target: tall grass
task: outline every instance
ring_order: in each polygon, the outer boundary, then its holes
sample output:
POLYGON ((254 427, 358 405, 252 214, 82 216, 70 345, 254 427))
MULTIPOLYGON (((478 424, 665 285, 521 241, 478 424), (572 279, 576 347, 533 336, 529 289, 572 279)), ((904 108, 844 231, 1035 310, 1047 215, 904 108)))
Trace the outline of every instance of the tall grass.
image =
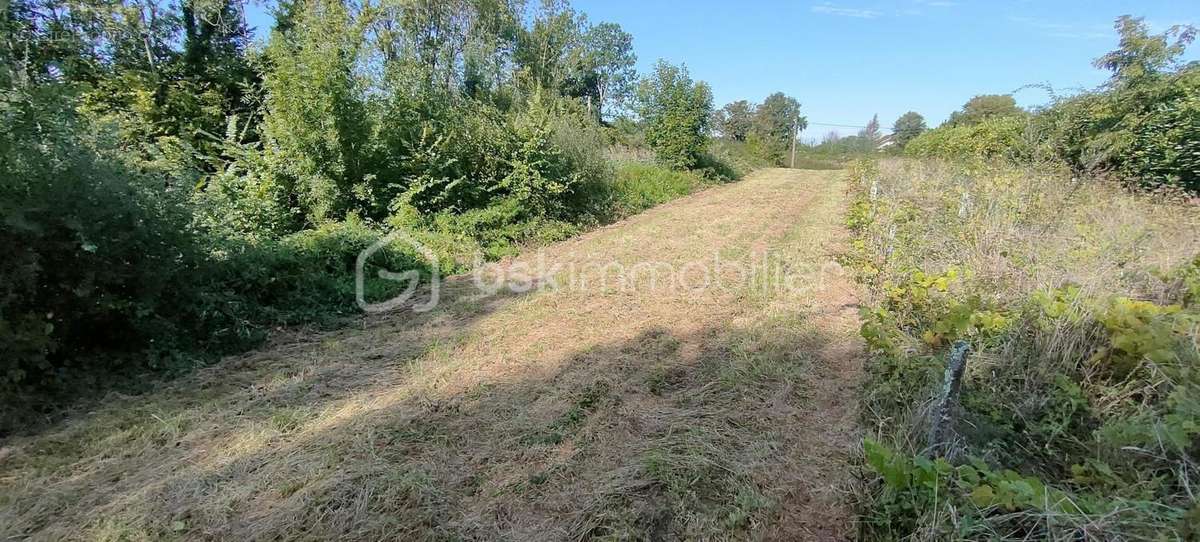
POLYGON ((866 287, 863 334, 872 350, 862 408, 868 434, 861 523, 864 537, 879 539, 1164 539, 1194 537, 1200 516, 1196 503, 1200 446, 1200 305, 1200 209, 1186 202, 1130 192, 1112 184, 1030 169, 909 161, 856 164, 851 174, 857 197, 847 218, 856 235, 848 259, 866 287), (972 349, 955 425, 957 436, 946 459, 926 459, 930 404, 940 386, 949 343, 966 340, 972 349))
POLYGON ((626 216, 637 213, 657 205, 688 194, 713 183, 693 172, 672 170, 652 164, 628 162, 618 167, 615 177, 612 182, 613 206, 614 212, 622 216, 626 216))

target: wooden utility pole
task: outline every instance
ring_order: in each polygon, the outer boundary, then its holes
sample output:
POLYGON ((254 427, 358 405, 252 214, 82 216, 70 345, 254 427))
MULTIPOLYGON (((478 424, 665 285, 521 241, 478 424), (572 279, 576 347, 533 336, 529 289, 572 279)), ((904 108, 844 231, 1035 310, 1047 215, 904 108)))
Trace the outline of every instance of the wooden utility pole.
POLYGON ((795 155, 798 123, 798 120, 794 120, 793 125, 793 129, 791 145, 791 156, 790 167, 794 169, 795 167, 795 155))

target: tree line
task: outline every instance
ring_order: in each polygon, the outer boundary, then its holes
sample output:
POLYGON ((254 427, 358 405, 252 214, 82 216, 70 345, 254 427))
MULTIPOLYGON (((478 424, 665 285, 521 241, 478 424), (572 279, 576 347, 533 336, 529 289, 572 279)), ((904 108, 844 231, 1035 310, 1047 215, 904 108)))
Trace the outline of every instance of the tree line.
POLYGON ((1196 37, 1196 28, 1179 24, 1154 35, 1141 17, 1121 16, 1113 25, 1120 39, 1118 48, 1096 59, 1092 66, 1108 71, 1111 77, 1100 88, 1068 96, 1058 95, 1051 86, 1033 85, 1051 94, 1050 105, 1029 110, 1019 108, 1011 95, 988 95, 975 97, 941 126, 913 140, 908 146, 908 154, 924 157, 996 159, 1068 168, 1079 175, 1113 177, 1140 187, 1200 192, 1200 62, 1183 62, 1183 54, 1196 37))
MULTIPOLYGON (((1049 105, 1027 109, 1019 107, 1012 93, 975 95, 938 127, 930 130, 921 114, 909 111, 894 121, 890 136, 881 137, 877 116, 854 136, 842 137, 833 131, 818 144, 803 146, 804 154, 838 161, 880 153, 901 153, 916 157, 999 160, 1068 169, 1080 176, 1109 177, 1146 188, 1200 192, 1200 62, 1183 62, 1183 55, 1196 36, 1196 29, 1189 25, 1177 25, 1153 35, 1143 19, 1126 15, 1113 22, 1120 40, 1118 48, 1097 58, 1092 66, 1110 72, 1109 80, 1098 88, 1073 95, 1060 95, 1049 85, 1028 85, 1017 90, 1041 89, 1051 96, 1049 105)), ((745 141, 753 130, 754 105, 736 101, 719 112, 722 134, 745 141)))
MULTIPOLYGON (((239 0, 11 0, 0 16, 0 195, 0 238, 11 256, 0 263, 0 389, 36 398, 41 391, 151 370, 182 370, 213 354, 245 348, 272 326, 330 320, 353 310, 353 266, 356 254, 391 228, 407 228, 451 261, 475 249, 493 258, 513 253, 520 244, 559 239, 698 186, 736 177, 737 157, 715 155, 710 147, 711 90, 682 67, 662 62, 639 78, 632 36, 615 23, 595 23, 562 0, 529 5, 519 0, 285 0, 277 4, 267 40, 254 41, 239 0), (634 180, 605 151, 621 134, 630 125, 658 158, 634 180)), ((394 246, 370 264, 395 270, 425 268, 418 255, 394 246)), ((369 280, 368 295, 385 296, 395 284, 369 280)))

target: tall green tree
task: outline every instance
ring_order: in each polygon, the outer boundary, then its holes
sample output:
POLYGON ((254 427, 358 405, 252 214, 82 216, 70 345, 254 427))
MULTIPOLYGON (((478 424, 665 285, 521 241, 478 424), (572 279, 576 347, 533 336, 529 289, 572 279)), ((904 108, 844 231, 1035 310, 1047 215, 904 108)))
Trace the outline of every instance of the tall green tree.
POLYGON ((245 134, 253 137, 254 131, 249 129, 257 108, 253 101, 258 76, 248 63, 246 49, 249 37, 239 0, 186 0, 178 4, 145 0, 129 0, 93 5, 75 0, 67 0, 60 8, 68 12, 90 13, 92 8, 102 9, 104 22, 94 33, 87 24, 73 35, 88 37, 90 44, 77 52, 90 58, 91 72, 74 71, 71 79, 81 92, 79 108, 91 122, 115 127, 126 159, 137 163, 138 167, 171 171, 181 187, 194 185, 206 173, 221 167, 221 139, 231 116, 237 116, 245 134))
POLYGON ((675 66, 659 59, 652 73, 643 78, 638 88, 639 112, 646 127, 646 141, 655 152, 660 161, 672 167, 681 169, 693 167, 699 162, 707 144, 707 132, 712 113, 712 93, 707 83, 693 81, 685 66, 675 66))
POLYGON ((972 98, 958 111, 953 112, 946 122, 947 126, 964 126, 977 124, 989 119, 1022 115, 1026 112, 1018 107, 1012 95, 980 95, 972 98))
POLYGON ((180 13, 183 29, 182 59, 185 71, 192 75, 226 79, 242 79, 247 68, 243 59, 243 52, 250 39, 241 6, 229 0, 182 0, 180 13))
POLYGON ((598 118, 604 119, 606 106, 611 111, 620 108, 631 95, 636 78, 635 64, 636 56, 633 51, 632 36, 615 23, 601 23, 588 29, 583 37, 582 64, 585 70, 594 74, 594 93, 596 100, 595 109, 598 118))
MULTIPOLYGON (((511 53, 515 47, 520 29, 517 12, 519 8, 515 0, 390 0, 363 5, 364 28, 373 51, 387 70, 406 72, 406 79, 447 93, 460 92, 480 99, 495 94, 507 77, 506 66, 512 63, 511 53)), ((291 25, 290 9, 276 17, 277 23, 291 25)))
POLYGON ((909 111, 900 116, 894 123, 892 130, 895 143, 899 148, 903 148, 910 141, 928 129, 926 123, 922 115, 913 111, 909 111))
MULTIPOLYGON (((520 31, 514 53, 514 59, 520 71, 520 75, 526 84, 542 89, 559 90, 571 75, 579 57, 577 53, 581 48, 586 20, 562 0, 544 0, 530 27, 520 31)), ((587 84, 576 83, 571 86, 586 88, 587 84)))
POLYGON ((266 158, 275 179, 295 201, 279 202, 283 207, 297 207, 307 225, 318 225, 329 220, 341 219, 350 208, 356 193, 363 194, 369 161, 371 127, 360 81, 353 70, 361 58, 363 43, 360 19, 338 0, 306 0, 295 19, 295 26, 287 33, 275 32, 266 51, 271 67, 264 80, 266 113, 263 124, 266 158))
POLYGON ((462 76, 462 88, 465 95, 479 99, 486 99, 506 108, 513 97, 510 89, 512 56, 521 27, 519 14, 520 0, 464 0, 468 26, 461 56, 462 76))
POLYGON ((1125 15, 1115 20, 1114 27, 1120 35, 1119 48, 1102 56, 1094 61, 1093 65, 1098 68, 1107 70, 1112 73, 1111 83, 1116 85, 1136 83, 1144 79, 1158 75, 1170 70, 1179 68, 1179 59, 1196 36, 1196 28, 1190 25, 1174 25, 1159 35, 1151 35, 1143 19, 1125 15))
POLYGON ((715 113, 715 127, 723 137, 736 141, 745 141, 753 127, 755 110, 755 105, 746 100, 739 100, 726 105, 715 113))
POLYGON ((776 92, 767 97, 762 104, 755 108, 751 132, 754 141, 766 158, 779 162, 783 159, 795 134, 807 127, 807 121, 800 113, 800 103, 795 99, 780 92, 776 92))

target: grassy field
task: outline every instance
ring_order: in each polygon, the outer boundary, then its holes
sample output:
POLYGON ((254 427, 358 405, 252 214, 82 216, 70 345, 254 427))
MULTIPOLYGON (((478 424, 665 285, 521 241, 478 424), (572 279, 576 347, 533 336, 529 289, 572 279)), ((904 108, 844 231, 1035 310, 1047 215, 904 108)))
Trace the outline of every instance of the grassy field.
MULTIPOLYGON (((1200 210, 1184 197, 1130 192, 1115 184, 1022 168, 887 159, 841 171, 763 170, 738 183, 714 186, 583 235, 483 267, 480 275, 448 278, 435 311, 380 314, 333 332, 281 331, 268 346, 162 385, 152 394, 110 397, 102 407, 0 445, 0 536, 10 538, 130 540, 149 539, 798 539, 1188 539, 1199 517, 1194 497, 1200 385, 1195 372, 1200 321, 1200 210), (943 459, 925 459, 930 413, 949 347, 960 340, 971 348, 951 444, 943 459), (476 284, 503 280, 516 287, 482 296, 476 284)), ((701 187, 690 177, 663 175, 624 202, 632 212, 701 187)))
POLYGON ((402 311, 365 319, 352 328, 328 333, 280 333, 266 349, 228 359, 141 397, 116 397, 35 435, 9 439, 0 450, 0 538, 133 540, 150 539, 625 539, 844 538, 853 532, 848 497, 857 445, 855 397, 862 349, 853 287, 833 259, 847 241, 842 219, 847 199, 841 173, 765 170, 739 182, 696 193, 607 227, 489 267, 487 274, 525 277, 532 283, 558 281, 558 288, 478 296, 469 276, 450 279, 437 310, 419 314, 402 311), (670 282, 644 268, 615 281, 609 264, 681 267, 720 258, 707 287, 697 277, 670 282), (758 271, 728 266, 728 262, 769 262, 758 271), (539 258, 561 267, 545 273, 534 272, 539 258))

